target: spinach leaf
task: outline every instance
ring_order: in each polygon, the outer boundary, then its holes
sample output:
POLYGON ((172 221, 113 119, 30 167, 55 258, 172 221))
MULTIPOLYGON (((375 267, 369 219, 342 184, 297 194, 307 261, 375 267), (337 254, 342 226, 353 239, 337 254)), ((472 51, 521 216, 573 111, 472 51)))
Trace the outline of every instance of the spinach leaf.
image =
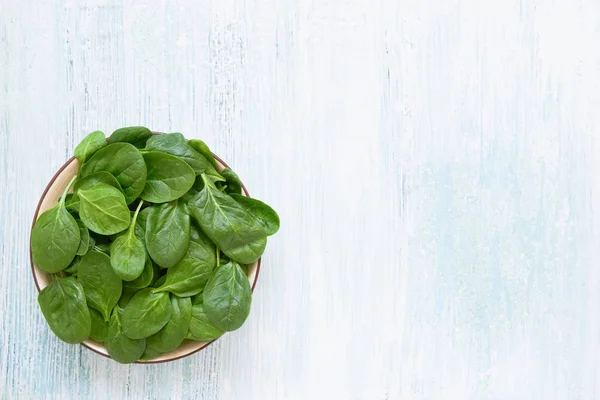
POLYGON ((127 305, 133 297, 140 289, 128 287, 129 286, 123 286, 123 288, 121 296, 118 302, 118 306, 122 308, 126 307, 127 305))
POLYGON ((147 179, 141 198, 149 202, 156 203, 163 203, 175 200, 182 196, 193 186, 195 178, 194 171, 183 161, 171 155, 162 152, 152 151, 154 152, 144 153, 143 157, 147 166, 147 179))
POLYGON ((236 173, 230 169, 225 168, 221 171, 221 175, 225 178, 227 187, 225 188, 225 192, 231 194, 237 194, 241 195, 242 191, 241 181, 236 173))
POLYGON ((77 277, 84 290, 87 304, 101 312, 105 321, 109 320, 111 311, 117 303, 122 294, 122 284, 120 279, 114 272, 110 262, 110 258, 106 254, 95 251, 91 251, 83 256, 78 268, 77 277))
POLYGON ((80 233, 79 228, 75 219, 65 208, 65 197, 75 178, 73 178, 66 188, 57 205, 40 215, 32 230, 31 239, 31 250, 34 264, 42 270, 48 273, 55 273, 64 269, 71 263, 75 256, 80 244, 80 233))
POLYGON ((142 156, 138 149, 129 143, 112 143, 96 152, 81 168, 81 176, 85 177, 94 173, 104 171, 113 175, 118 181, 125 196, 126 203, 130 204, 141 194, 144 189, 147 174, 146 165, 142 156))
POLYGON ((155 359, 162 354, 148 346, 146 346, 146 348, 143 354, 140 358, 139 360, 145 362, 151 361, 155 359))
POLYGON ((98 184, 103 183, 114 187, 122 192, 121 186, 115 177, 111 174, 105 171, 100 171, 79 179, 75 181, 73 188, 75 195, 79 190, 83 190, 92 188, 98 184))
POLYGON ((127 207, 124 196, 118 189, 103 183, 99 183, 92 188, 84 190, 79 190, 78 194, 80 198, 80 215, 81 219, 90 230, 103 235, 111 235, 122 231, 128 227, 130 223, 130 213, 127 207))
POLYGON ((68 212, 75 216, 78 215, 79 211, 79 198, 73 194, 69 193, 65 198, 65 206, 68 212))
POLYGON ((144 243, 139 237, 135 235, 136 220, 142 204, 141 200, 127 231, 115 239, 111 246, 110 255, 110 261, 117 276, 125 281, 132 281, 140 276, 143 272, 146 261, 146 253, 144 243))
POLYGON ((65 269, 63 271, 68 274, 74 275, 77 273, 79 264, 81 262, 81 258, 83 257, 77 256, 76 256, 68 267, 65 269))
POLYGON ((133 339, 139 339, 146 338, 156 333, 164 327, 170 319, 171 313, 169 297, 168 293, 153 293, 153 289, 149 288, 145 288, 136 293, 124 309, 121 322, 122 320, 123 331, 125 335, 133 339))
POLYGON ((133 280, 128 282, 126 281, 124 282, 124 286, 127 287, 139 289, 147 287, 151 284, 154 279, 155 273, 158 273, 158 269, 153 264, 150 258, 146 256, 145 264, 142 272, 140 276, 133 280))
POLYGON ((138 360, 142 355, 146 347, 146 340, 143 338, 138 340, 130 338, 124 334, 124 330, 122 324, 123 312, 119 307, 115 307, 112 313, 108 329, 106 341, 106 348, 111 358, 120 363, 132 363, 138 360))
POLYGON ((77 146, 74 151, 74 156, 78 161, 80 168, 84 163, 85 161, 97 151, 107 145, 106 138, 103 132, 99 131, 94 131, 86 136, 77 146))
POLYGON ((159 277, 153 285, 154 288, 160 288, 166 281, 166 275, 161 276, 163 277, 159 277))
POLYGON ((140 126, 133 126, 131 127, 126 127, 118 129, 112 133, 108 140, 109 143, 126 142, 131 144, 138 148, 144 148, 148 139, 152 137, 152 133, 148 128, 140 126))
POLYGON ((238 329, 246 320, 250 312, 252 296, 251 288, 247 277, 244 271, 237 262, 231 261, 215 270, 209 280, 203 292, 203 302, 205 307, 205 311, 212 324, 219 329, 225 331, 232 331, 238 329))
POLYGON ((206 173, 214 181, 224 181, 215 168, 204 156, 189 145, 181 133, 172 133, 168 134, 156 135, 149 139, 146 146, 147 150, 155 150, 170 154, 179 158, 186 162, 193 169, 196 174, 206 173))
POLYGON ((156 206, 152 206, 153 209, 147 219, 147 226, 145 238, 146 247, 149 255, 158 265, 164 268, 169 268, 176 264, 185 254, 189 245, 190 235, 190 217, 185 212, 183 205, 176 201, 156 206))
POLYGON ((39 292, 38 300, 41 310, 51 329, 60 339, 68 343, 79 343, 85 340, 89 337, 91 329, 91 324, 90 315, 86 303, 84 292, 82 286, 76 279, 71 277, 63 278, 54 277, 51 283, 39 292))
POLYGON ((216 170, 218 166, 213 154, 207 144, 201 140, 197 139, 192 139, 188 141, 188 145, 202 155, 216 170))
POLYGON ((231 194, 232 198, 245 209, 248 213, 252 215, 263 225, 268 236, 274 235, 279 230, 280 224, 280 220, 278 215, 270 206, 259 200, 236 194, 231 194))
POLYGON ((223 331, 214 326, 206 314, 204 305, 201 298, 193 303, 189 328, 186 338, 189 339, 206 342, 213 340, 219 337, 223 334, 223 331))
POLYGON ((142 239, 144 239, 146 230, 147 228, 147 220, 149 215, 154 208, 150 207, 146 207, 139 212, 138 217, 136 221, 136 228, 135 233, 142 239))
POLYGON ((94 250, 97 251, 98 251, 110 256, 110 243, 98 243, 94 246, 94 250))
POLYGON ((251 264, 260 258, 266 246, 266 232, 264 227, 255 217, 251 215, 230 196, 218 190, 213 182, 203 174, 202 177, 206 186, 188 204, 191 212, 201 228, 214 243, 231 259, 244 264, 251 264))
POLYGON ((78 249, 77 248, 76 254, 81 256, 85 255, 88 251, 90 246, 90 237, 89 232, 87 228, 83 222, 79 220, 76 220, 80 233, 80 241, 78 249))
POLYGON ((175 296, 171 296, 170 300, 171 316, 169 322, 159 331, 155 334, 147 338, 147 345, 153 349, 163 353, 169 352, 179 347, 187 335, 190 324, 192 304, 189 297, 182 298, 175 296))
POLYGON ((178 263, 167 270, 167 276, 165 284, 154 292, 168 291, 178 296, 183 297, 192 296, 201 292, 216 266, 216 249, 213 243, 199 229, 192 225, 191 228, 191 238, 187 252, 184 256, 178 263))
POLYGON ((102 343, 106 341, 107 334, 108 328, 108 324, 100 312, 92 308, 88 307, 91 319, 91 328, 90 339, 102 343))

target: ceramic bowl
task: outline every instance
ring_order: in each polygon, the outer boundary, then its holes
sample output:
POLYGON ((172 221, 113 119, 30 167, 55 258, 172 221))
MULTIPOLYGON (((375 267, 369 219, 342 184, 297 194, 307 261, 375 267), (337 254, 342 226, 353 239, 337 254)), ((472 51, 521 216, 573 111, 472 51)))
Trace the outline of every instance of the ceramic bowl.
MULTIPOLYGON (((40 199, 35 212, 32 227, 38 219, 39 215, 56 205, 61 195, 73 176, 77 174, 79 166, 78 161, 73 157, 64 164, 58 171, 51 180, 44 191, 40 199)), ((180 347, 170 352, 165 353, 150 361, 138 362, 143 364, 169 362, 191 355, 205 348, 215 340, 208 342, 201 342, 185 340, 180 347)), ((51 282, 50 275, 40 270, 33 262, 30 250, 30 259, 32 268, 33 276, 38 292, 47 286, 51 282)), ((81 343, 83 346, 105 357, 109 357, 107 350, 103 344, 92 340, 87 340, 81 343)), ((253 291, 254 290, 259 272, 261 259, 248 267, 248 278, 253 291)), ((219 172, 225 168, 229 168, 227 164, 215 155, 217 162, 219 172)), ((242 183, 242 188, 244 196, 249 196, 247 190, 242 183)))

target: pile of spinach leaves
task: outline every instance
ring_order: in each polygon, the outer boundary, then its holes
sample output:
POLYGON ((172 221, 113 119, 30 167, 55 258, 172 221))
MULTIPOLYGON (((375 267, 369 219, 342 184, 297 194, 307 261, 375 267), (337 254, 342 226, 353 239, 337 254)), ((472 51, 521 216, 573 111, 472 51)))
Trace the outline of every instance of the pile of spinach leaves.
POLYGON ((239 328, 249 316, 252 294, 245 266, 258 260, 264 252, 268 237, 279 230, 279 217, 273 209, 261 201, 243 196, 239 177, 229 169, 219 170, 213 154, 205 143, 197 139, 187 140, 179 133, 154 135, 146 127, 127 127, 116 130, 108 139, 101 131, 91 132, 76 148, 74 154, 80 164, 78 174, 69 184, 56 206, 40 215, 32 231, 31 248, 34 264, 52 276, 52 282, 39 293, 38 302, 51 330, 62 340, 69 343, 79 343, 88 339, 104 343, 110 356, 120 364, 150 359, 179 347, 184 340, 210 341, 239 328))

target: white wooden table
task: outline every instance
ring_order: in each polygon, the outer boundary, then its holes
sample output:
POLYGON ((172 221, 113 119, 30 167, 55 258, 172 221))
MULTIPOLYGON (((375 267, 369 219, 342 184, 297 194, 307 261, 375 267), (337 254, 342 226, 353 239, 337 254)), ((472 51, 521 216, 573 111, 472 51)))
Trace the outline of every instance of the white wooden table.
POLYGON ((600 177, 600 2, 593 0, 0 0, 0 399, 207 399, 211 400, 558 399, 600 399, 600 177), (29 231, 35 206, 47 182, 87 132, 140 124, 203 139, 241 175, 251 194, 272 204, 281 216, 282 230, 269 242, 248 323, 199 354, 165 365, 119 365, 78 346, 63 344, 49 330, 39 310, 29 264, 29 231))

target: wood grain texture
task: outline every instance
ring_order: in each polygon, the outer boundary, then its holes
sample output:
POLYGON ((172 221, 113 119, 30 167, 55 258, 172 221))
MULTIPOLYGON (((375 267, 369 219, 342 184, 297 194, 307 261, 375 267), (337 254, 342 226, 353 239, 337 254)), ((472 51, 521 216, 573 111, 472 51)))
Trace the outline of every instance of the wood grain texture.
POLYGON ((600 228, 600 182, 596 173, 600 167, 600 3, 593 0, 141 0, 0 0, 0 398, 97 399, 330 399, 353 400, 416 399, 600 399, 600 271, 598 267, 600 228), (282 230, 268 244, 249 320, 243 327, 195 356, 166 365, 121 366, 78 346, 64 344, 51 334, 38 308, 29 263, 29 230, 36 203, 49 179, 87 132, 135 124, 203 139, 239 173, 252 195, 268 202, 281 214, 282 230))

